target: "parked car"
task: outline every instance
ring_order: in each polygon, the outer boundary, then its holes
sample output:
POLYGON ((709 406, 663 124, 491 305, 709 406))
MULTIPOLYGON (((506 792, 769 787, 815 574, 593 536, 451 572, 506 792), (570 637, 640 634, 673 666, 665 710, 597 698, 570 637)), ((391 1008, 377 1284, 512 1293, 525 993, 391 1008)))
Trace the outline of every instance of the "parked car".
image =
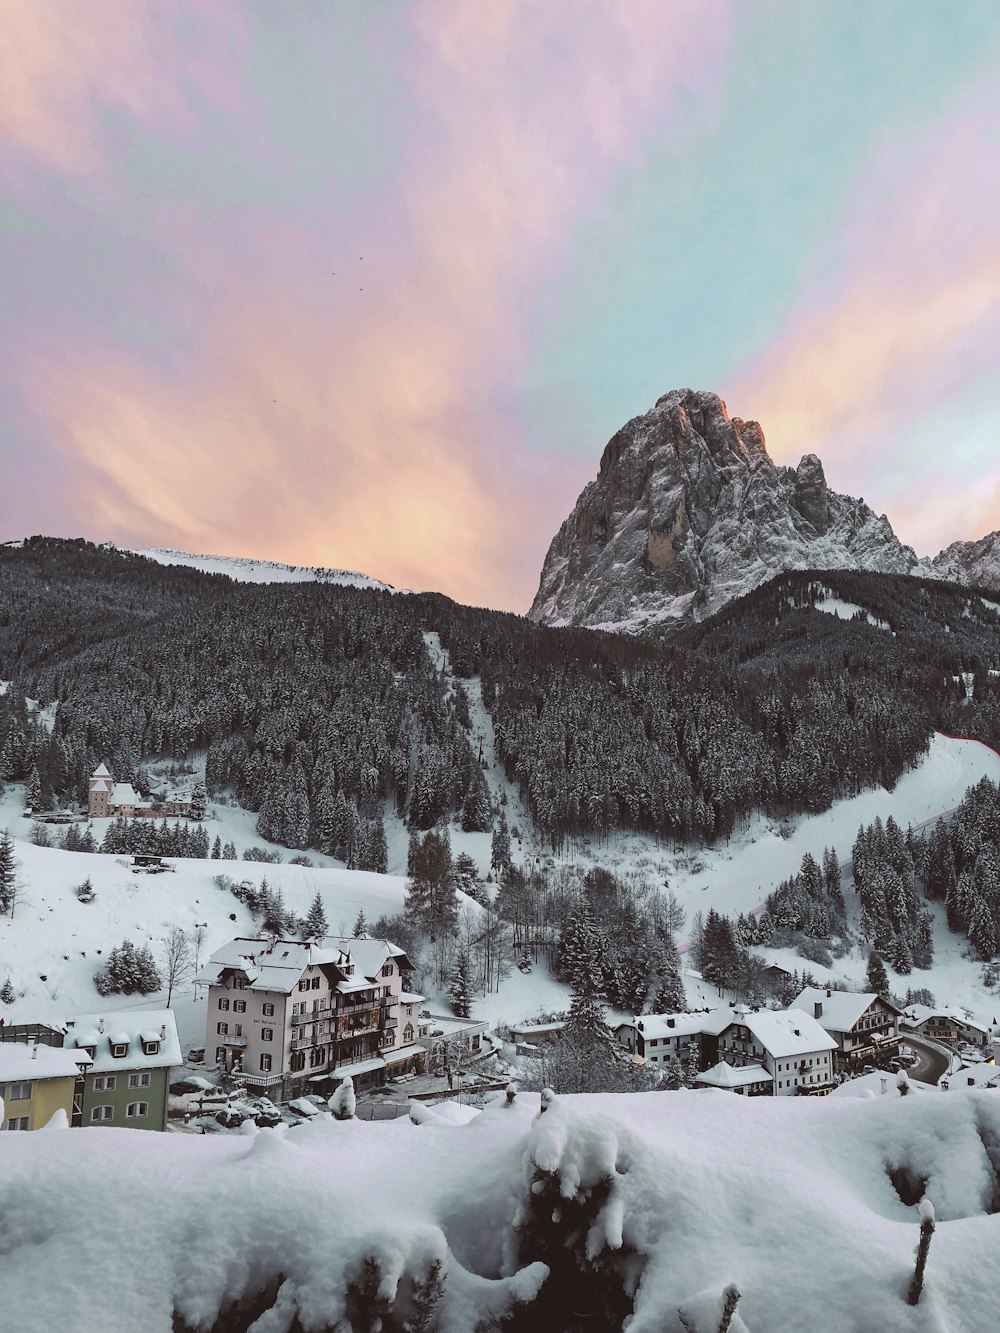
POLYGON ((214 1091, 214 1085, 210 1081, 198 1076, 189 1076, 170 1083, 169 1092, 174 1095, 181 1096, 185 1094, 214 1091))
POLYGON ((191 1048, 187 1054, 187 1062, 192 1064, 203 1063, 205 1059, 205 1048, 191 1048))
POLYGON ((232 1107, 227 1106, 217 1112, 214 1119, 225 1128, 237 1128, 243 1124, 246 1117, 238 1110, 232 1107))

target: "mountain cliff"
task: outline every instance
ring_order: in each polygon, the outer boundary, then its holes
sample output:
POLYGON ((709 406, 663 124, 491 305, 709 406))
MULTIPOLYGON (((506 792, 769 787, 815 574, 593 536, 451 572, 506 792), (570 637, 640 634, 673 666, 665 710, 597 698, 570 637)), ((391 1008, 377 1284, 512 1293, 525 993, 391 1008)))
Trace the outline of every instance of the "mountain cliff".
POLYGON ((651 410, 627 423, 606 445, 597 479, 587 485, 548 549, 530 618, 551 625, 579 625, 637 633, 680 620, 700 619, 780 572, 791 569, 852 569, 943 577, 898 540, 885 516, 878 516, 862 501, 829 490, 820 459, 807 453, 795 469, 776 465, 766 452, 763 432, 758 423, 729 416, 724 402, 715 394, 683 389, 662 396, 651 410))
POLYGON ((1000 592, 1000 530, 991 533, 977 541, 957 541, 935 556, 932 562, 939 576, 946 579, 1000 592))

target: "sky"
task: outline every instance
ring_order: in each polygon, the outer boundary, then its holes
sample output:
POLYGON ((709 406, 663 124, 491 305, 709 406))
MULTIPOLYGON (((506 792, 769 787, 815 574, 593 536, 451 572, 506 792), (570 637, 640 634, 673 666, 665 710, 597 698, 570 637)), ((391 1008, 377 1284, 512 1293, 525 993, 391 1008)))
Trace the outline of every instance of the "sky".
POLYGON ((674 387, 718 391, 734 415, 758 420, 776 462, 819 453, 833 489, 864 497, 920 555, 1000 527, 1000 4, 975 0, 809 0, 210 0, 0 0, 0 538, 38 533, 361 570, 402 587, 439 590, 468 603, 525 611, 549 543, 618 428, 674 387))

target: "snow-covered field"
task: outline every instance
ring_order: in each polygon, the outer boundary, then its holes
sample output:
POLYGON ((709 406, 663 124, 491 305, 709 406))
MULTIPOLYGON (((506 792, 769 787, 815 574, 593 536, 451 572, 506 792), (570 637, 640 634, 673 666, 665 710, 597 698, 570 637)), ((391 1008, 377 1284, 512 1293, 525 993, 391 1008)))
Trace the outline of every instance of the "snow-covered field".
POLYGON ((828 593, 825 597, 815 603, 813 609, 820 612, 833 615, 844 620, 852 620, 859 612, 872 626, 885 630, 890 630, 890 626, 885 622, 873 616, 870 611, 858 604, 844 600, 828 593))
POLYGON ((93 1328, 97 1304, 104 1333, 170 1333, 175 1312, 195 1328, 208 1328, 229 1301, 282 1284, 274 1313, 252 1327, 262 1333, 285 1333, 296 1316, 305 1332, 341 1326, 346 1289, 370 1256, 398 1317, 404 1315, 411 1282, 441 1260, 445 1278, 439 1333, 470 1333, 484 1318, 555 1284, 560 1311, 587 1302, 586 1282, 552 1276, 529 1232, 519 1254, 515 1230, 538 1207, 553 1212, 531 1189, 540 1173, 582 1213, 587 1250, 601 1265, 601 1288, 636 1291, 630 1333, 682 1333, 677 1310, 715 1301, 732 1281, 742 1294, 732 1331, 822 1330, 826 1333, 990 1333, 997 1325, 994 1264, 1000 1262, 996 1144, 1000 1142, 1000 1098, 990 1092, 862 1099, 739 1099, 724 1092, 559 1097, 541 1117, 538 1097, 520 1092, 510 1108, 501 1099, 473 1118, 427 1113, 425 1123, 332 1121, 226 1137, 138 1134, 116 1129, 0 1135, 0 1216, 4 1218, 1 1280, 4 1327, 82 1333, 93 1328), (920 1224, 914 1198, 925 1192, 938 1216, 918 1306, 906 1303, 920 1224), (889 1174, 901 1170, 916 1187, 904 1203, 889 1174))

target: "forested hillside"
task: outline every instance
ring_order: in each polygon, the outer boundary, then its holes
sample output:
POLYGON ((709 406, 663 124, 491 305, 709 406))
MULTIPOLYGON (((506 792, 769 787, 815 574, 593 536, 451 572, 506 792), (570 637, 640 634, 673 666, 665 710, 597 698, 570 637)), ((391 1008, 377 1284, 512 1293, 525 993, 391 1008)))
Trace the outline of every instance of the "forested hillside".
POLYGON ((312 846, 372 869, 386 800, 417 829, 460 811, 467 828, 488 828, 494 822, 464 689, 434 666, 424 635, 436 632, 450 660, 451 677, 476 679, 494 726, 497 756, 527 796, 538 829, 556 846, 571 833, 636 829, 679 840, 726 837, 751 810, 817 810, 875 783, 891 786, 924 749, 934 726, 987 733, 996 712, 995 687, 983 669, 1000 658, 1000 615, 964 590, 886 576, 822 575, 842 598, 865 594, 896 632, 819 613, 808 606, 816 574, 774 582, 667 646, 585 631, 547 629, 511 615, 459 606, 438 595, 395 597, 387 593, 310 584, 249 586, 82 543, 39 538, 0 550, 0 676, 15 683, 0 701, 0 779, 34 777, 45 803, 77 800, 98 761, 142 787, 142 760, 205 750, 210 789, 230 789, 259 817, 262 834, 291 847, 312 846), (59 703, 51 735, 38 726, 23 706, 23 696, 59 703), (974 704, 950 678, 964 668, 976 673, 974 704))

